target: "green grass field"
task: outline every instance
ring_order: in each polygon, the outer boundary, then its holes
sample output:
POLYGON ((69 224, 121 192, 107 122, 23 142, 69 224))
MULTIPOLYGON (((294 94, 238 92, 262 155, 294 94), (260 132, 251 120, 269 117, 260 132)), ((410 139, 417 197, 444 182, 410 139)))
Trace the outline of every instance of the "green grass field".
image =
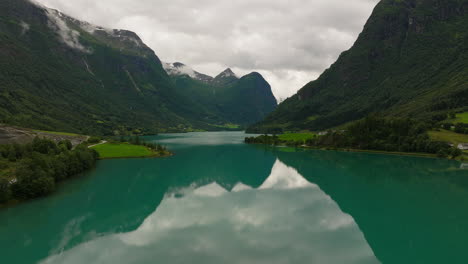
POLYGON ((233 129, 240 129, 240 125, 234 124, 226 124, 222 125, 213 125, 220 128, 233 129))
POLYGON ((286 140, 291 141, 289 140, 299 141, 303 141, 315 137, 316 135, 312 133, 286 133, 278 136, 280 140, 286 140))
POLYGON ((432 140, 439 141, 450 142, 456 145, 460 143, 468 143, 468 135, 460 134, 450 131, 446 130, 443 130, 439 131, 429 131, 429 136, 430 136, 432 140))
POLYGON ((143 157, 147 157, 154 156, 153 152, 147 148, 143 146, 127 144, 117 144, 108 143, 91 147, 99 153, 101 159, 118 158, 126 158, 143 157))
POLYGON ((56 135, 69 136, 81 136, 83 135, 73 133, 61 132, 51 131, 35 130, 33 131, 38 132, 44 133, 56 135))
POLYGON ((468 124, 468 112, 463 112, 465 113, 460 113, 456 115, 456 119, 453 121, 456 123, 463 123, 468 124))

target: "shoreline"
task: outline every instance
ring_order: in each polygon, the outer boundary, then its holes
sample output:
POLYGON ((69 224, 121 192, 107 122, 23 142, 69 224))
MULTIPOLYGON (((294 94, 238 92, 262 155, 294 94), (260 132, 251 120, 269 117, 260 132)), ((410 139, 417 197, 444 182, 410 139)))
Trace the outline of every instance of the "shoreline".
POLYGON ((454 159, 438 157, 436 154, 425 153, 403 152, 396 152, 377 150, 350 149, 340 148, 335 149, 315 147, 303 146, 297 146, 277 145, 273 145, 258 143, 254 143, 250 144, 246 143, 246 144, 251 145, 259 145, 275 147, 286 147, 303 149, 308 150, 313 150, 332 151, 347 152, 362 153, 375 154, 386 155, 399 156, 416 157, 427 158, 440 159, 456 161, 461 161, 459 162, 467 161, 467 159, 463 159, 463 157, 461 157, 454 159))
MULTIPOLYGON (((54 191, 54 192, 49 194, 45 196, 38 197, 31 199, 20 200, 16 199, 10 200, 4 203, 0 203, 0 210, 11 208, 21 204, 38 200, 48 197, 56 192, 54 191)), ((96 161, 112 160, 127 159, 149 159, 162 158, 166 158, 174 156, 174 153, 170 153, 162 156, 159 155, 143 156, 136 157, 138 156, 107 158, 100 158, 96 161)), ((58 185, 66 184, 68 180, 68 179, 67 179, 58 183, 58 185)), ((79 175, 76 175, 70 178, 69 179, 69 180, 75 179, 79 177, 79 175)), ((94 166, 90 171, 96 168, 94 166)), ((86 172, 88 171, 84 172, 82 173, 88 173, 86 172)))
POLYGON ((98 160, 121 159, 127 159, 150 158, 161 158, 168 157, 173 155, 173 153, 159 145, 152 146, 143 144, 127 142, 111 142, 104 140, 99 143, 87 147, 94 150, 99 154, 98 160))
POLYGON ((161 158, 165 158, 174 156, 174 154, 172 153, 169 154, 161 156, 159 155, 139 156, 133 156, 115 157, 110 157, 98 158, 98 161, 104 160, 129 159, 144 159, 149 158, 147 159, 161 158))

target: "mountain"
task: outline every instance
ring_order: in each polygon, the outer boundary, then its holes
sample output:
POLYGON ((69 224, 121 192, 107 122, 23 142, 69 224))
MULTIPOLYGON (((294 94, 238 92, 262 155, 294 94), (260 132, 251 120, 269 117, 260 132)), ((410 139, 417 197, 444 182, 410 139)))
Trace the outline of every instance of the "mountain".
MULTIPOLYGON (((209 108, 193 100, 192 95, 176 87, 173 80, 167 73, 158 57, 134 32, 100 27, 75 19, 57 11, 28 0, 1 0, 0 8, 0 123, 46 130, 74 132, 84 134, 103 134, 107 135, 133 132, 140 133, 220 129, 219 125, 227 122, 209 108)), ((192 76, 201 82, 211 82, 213 78, 194 72, 192 76)), ((186 70, 182 64, 175 64, 173 69, 186 70)))
POLYGON ((182 63, 164 63, 166 72, 171 76, 179 93, 189 94, 193 105, 203 109, 211 115, 205 116, 205 120, 211 120, 208 122, 219 124, 233 124, 243 126, 252 124, 261 120, 276 108, 277 102, 267 81, 258 73, 251 73, 240 78, 229 68, 220 73, 214 78, 205 74, 200 73, 182 63))
POLYGON ((295 95, 288 99, 263 121, 251 127, 249 131, 273 131, 306 129, 313 130, 320 130, 338 126, 374 113, 390 116, 406 116, 423 120, 436 120, 444 117, 448 111, 466 110, 468 103, 468 0, 382 0, 376 7, 357 40, 351 49, 341 54, 336 62, 315 81, 310 82, 295 95))
POLYGON ((182 63, 178 62, 174 62, 176 63, 163 63, 163 66, 165 70, 169 75, 174 76, 182 76, 186 75, 196 80, 209 83, 209 82, 213 81, 214 78, 210 76, 195 71, 191 68, 182 63))
POLYGON ((228 85, 239 80, 239 79, 233 71, 229 68, 228 68, 222 72, 215 77, 213 81, 215 84, 222 85, 228 85))

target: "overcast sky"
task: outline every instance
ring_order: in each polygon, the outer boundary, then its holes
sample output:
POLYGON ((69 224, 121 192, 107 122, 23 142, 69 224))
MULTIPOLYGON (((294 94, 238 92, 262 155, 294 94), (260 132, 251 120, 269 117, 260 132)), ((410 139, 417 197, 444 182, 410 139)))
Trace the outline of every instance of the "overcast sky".
POLYGON ((227 67, 231 67, 239 76, 254 71, 260 72, 272 86, 275 97, 283 99, 292 95, 306 83, 316 78, 335 61, 339 54, 351 47, 371 13, 378 0, 188 0, 35 0, 49 7, 57 9, 74 17, 98 25, 111 28, 126 29, 136 32, 156 53, 163 62, 182 62, 201 72, 215 76, 227 67))

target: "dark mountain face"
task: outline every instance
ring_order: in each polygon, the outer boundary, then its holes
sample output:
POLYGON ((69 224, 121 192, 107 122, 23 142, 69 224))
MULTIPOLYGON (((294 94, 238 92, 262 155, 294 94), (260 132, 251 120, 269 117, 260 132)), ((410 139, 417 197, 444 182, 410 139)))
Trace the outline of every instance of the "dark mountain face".
MULTIPOLYGON (((137 34, 129 31, 102 28, 70 17, 57 11, 40 6, 26 0, 1 0, 0 8, 0 122, 46 130, 57 130, 93 134, 104 134, 125 133, 137 130, 146 133, 170 131, 185 131, 193 129, 219 129, 218 123, 225 123, 224 117, 199 102, 193 100, 192 95, 176 88, 173 81, 168 75, 156 54, 141 41, 137 34)), ((195 72, 194 77, 203 82, 213 82, 212 77, 195 72)), ((173 64, 173 68, 183 68, 183 63, 173 64)))
POLYGON ((57 11, 37 6, 26 0, 5 0, 0 3, 0 41, 2 49, 0 56, 0 120, 11 124, 49 130, 62 130, 85 133, 110 133, 117 131, 140 129, 149 132, 192 126, 192 122, 183 115, 186 110, 179 104, 186 99, 175 94, 169 78, 164 71, 158 58, 151 49, 144 45, 135 33, 127 31, 103 29, 71 18, 57 11))
POLYGON ((230 119, 239 124, 251 124, 260 120, 261 120, 274 110, 277 106, 277 102, 272 92, 271 87, 267 81, 258 73, 254 72, 242 77, 231 85, 227 91, 226 101, 224 104, 224 109, 230 119))
POLYGON ((468 0, 382 0, 375 9, 355 44, 351 49, 341 54, 338 60, 316 80, 306 85, 294 96, 287 100, 262 122, 250 129, 256 131, 272 129, 301 129, 320 130, 340 125, 353 120, 359 119, 373 112, 377 112, 387 115, 408 116, 420 119, 428 119, 451 110, 459 110, 468 106, 468 44, 468 0))
POLYGON ((228 85, 239 80, 239 79, 233 71, 229 68, 228 68, 215 77, 213 81, 215 84, 222 85, 228 85))
POLYGON ((208 112, 212 113, 211 117, 205 117, 213 122, 220 124, 227 123, 241 125, 243 126, 255 123, 262 119, 276 108, 277 103, 270 86, 262 76, 258 73, 252 73, 239 79, 231 69, 227 69, 214 78, 208 76, 207 78, 200 78, 200 75, 207 76, 197 72, 183 64, 180 65, 184 65, 176 70, 170 67, 165 67, 166 71, 170 74, 176 85, 179 92, 190 95, 193 104, 197 104, 208 112))

